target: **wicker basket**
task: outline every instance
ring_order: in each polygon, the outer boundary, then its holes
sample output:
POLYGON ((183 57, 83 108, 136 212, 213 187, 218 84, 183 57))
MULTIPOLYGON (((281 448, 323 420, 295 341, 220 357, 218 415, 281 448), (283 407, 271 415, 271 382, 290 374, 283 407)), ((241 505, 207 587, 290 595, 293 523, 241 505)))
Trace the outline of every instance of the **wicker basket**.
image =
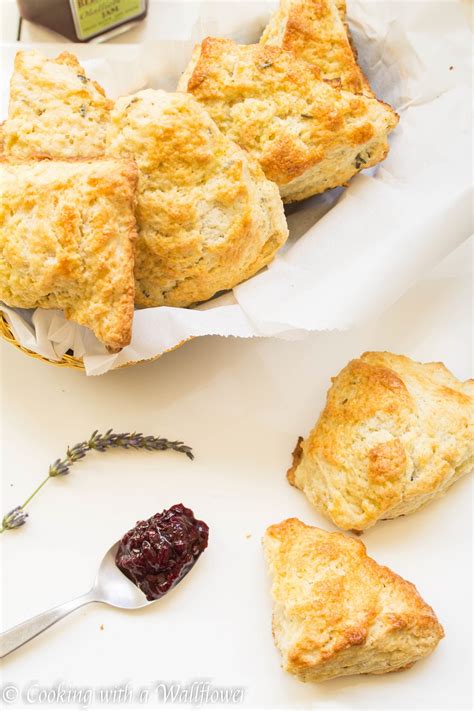
POLYGON ((39 354, 34 352, 18 343, 4 315, 0 310, 0 334, 4 340, 13 345, 18 349, 27 355, 46 363, 54 365, 58 367, 65 367, 77 370, 84 370, 84 364, 81 360, 67 354, 63 355, 61 359, 57 361, 51 360, 39 354))
MULTIPOLYGON (((14 335, 5 317, 4 313, 0 310, 0 336, 6 341, 14 346, 19 350, 29 356, 46 363, 59 367, 72 369, 85 372, 85 368, 82 359, 66 354, 63 355, 60 360, 51 360, 19 344, 14 335)), ((173 351, 180 347, 193 338, 193 337, 183 340, 183 341, 158 355, 139 362, 140 363, 151 362, 156 360, 166 353, 173 351)), ((113 370, 116 370, 138 364, 138 362, 131 361, 123 364, 113 370)))

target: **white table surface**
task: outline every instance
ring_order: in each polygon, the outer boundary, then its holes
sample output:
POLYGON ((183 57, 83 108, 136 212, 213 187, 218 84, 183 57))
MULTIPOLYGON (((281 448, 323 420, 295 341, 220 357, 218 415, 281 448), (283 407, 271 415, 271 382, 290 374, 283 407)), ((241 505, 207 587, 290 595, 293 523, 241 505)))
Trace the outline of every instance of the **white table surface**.
MULTIPOLYGON (((271 637, 269 585, 259 541, 266 526, 291 515, 331 530, 332 526, 312 509, 302 494, 285 483, 285 473, 297 435, 307 433, 321 409, 330 378, 351 358, 368 349, 386 349, 422 360, 442 360, 461 379, 471 376, 471 301, 470 253, 466 246, 390 308, 379 321, 346 333, 314 334, 299 342, 207 338, 194 341, 154 362, 91 379, 78 373, 49 366, 26 357, 2 341, 0 345, 2 513, 24 500, 67 446, 86 437, 94 429, 136 430, 181 439, 195 448, 195 462, 173 453, 118 452, 91 456, 74 467, 70 476, 51 482, 32 504, 28 525, 0 537, 2 630, 86 590, 107 547, 138 520, 182 500, 211 525, 210 547, 191 574, 166 598, 142 612, 123 612, 95 604, 79 611, 3 661, 0 667, 0 685, 18 688, 19 697, 9 707, 16 709, 34 706, 24 695, 59 685, 95 693, 89 708, 105 708, 98 700, 100 688, 127 683, 135 695, 141 687, 152 689, 158 680, 187 684, 196 679, 209 679, 214 686, 244 687, 244 702, 236 708, 389 709, 471 709, 472 545, 472 478, 464 477, 444 498, 413 516, 379 524, 362 536, 371 555, 415 583, 445 626, 446 637, 432 656, 405 672, 377 677, 352 677, 319 685, 303 684, 282 671, 271 637)), ((154 690, 141 708, 159 707, 154 690)), ((123 708, 138 708, 136 697, 123 708)))
POLYGON ((368 349, 387 349, 423 360, 443 360, 460 379, 470 376, 470 277, 457 270, 458 277, 432 278, 418 284, 377 322, 353 332, 314 335, 301 342, 204 338, 190 343, 158 361, 94 378, 42 364, 1 343, 2 510, 21 502, 65 448, 96 429, 136 430, 182 439, 194 447, 197 459, 192 463, 178 454, 129 452, 92 455, 64 479, 52 481, 33 503, 28 525, 0 537, 2 573, 1 625, 3 629, 86 590, 104 551, 135 521, 182 500, 211 526, 210 546, 192 573, 172 593, 152 607, 139 612, 123 612, 97 605, 84 608, 5 660, 1 667, 2 684, 16 684, 24 694, 34 680, 49 688, 57 682, 93 689, 129 681, 135 690, 161 680, 183 682, 205 678, 215 684, 245 687, 245 708, 470 708, 471 630, 472 479, 465 476, 440 500, 413 516, 379 524, 362 537, 372 555, 416 584, 445 626, 446 638, 432 656, 408 671, 382 677, 354 677, 318 685, 303 684, 282 671, 271 639, 269 585, 259 541, 266 525, 292 515, 329 529, 333 527, 312 509, 302 494, 287 484, 284 476, 297 435, 308 432, 321 408, 330 378, 351 358, 368 349))

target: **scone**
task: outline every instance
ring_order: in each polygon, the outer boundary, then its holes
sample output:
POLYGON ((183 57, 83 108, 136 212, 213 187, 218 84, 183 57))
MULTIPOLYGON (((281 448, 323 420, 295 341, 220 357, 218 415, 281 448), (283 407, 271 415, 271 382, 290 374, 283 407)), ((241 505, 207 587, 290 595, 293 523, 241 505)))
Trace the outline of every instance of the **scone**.
POLYGON ((296 201, 344 184, 360 170, 374 165, 385 158, 389 149, 387 137, 399 119, 391 108, 373 98, 342 91, 319 79, 320 75, 316 68, 295 58, 292 54, 277 47, 261 45, 241 46, 230 40, 209 38, 195 49, 191 62, 181 79, 178 88, 191 93, 200 101, 226 136, 240 145, 259 161, 267 177, 278 185, 284 202, 296 201))
POLYGON ((36 51, 22 51, 17 53, 10 85, 10 97, 8 117, 3 126, 5 154, 16 159, 24 159, 36 156, 60 159, 81 157, 88 158, 104 155, 106 129, 112 102, 106 98, 103 88, 87 77, 84 70, 74 55, 64 52, 55 59, 48 58, 36 51))
POLYGON ((294 455, 294 463, 288 474, 289 481, 305 493, 310 502, 342 529, 363 530, 372 526, 380 519, 388 519, 414 512, 435 498, 442 496, 453 483, 474 467, 474 381, 459 382, 442 363, 418 363, 407 357, 384 352, 369 352, 350 362, 334 380, 327 396, 327 403, 315 427, 306 440, 298 442, 294 455))
POLYGON ((282 655, 284 668, 304 681, 321 681, 354 674, 380 674, 407 668, 433 651, 445 634, 434 612, 423 600, 413 585, 369 557, 362 542, 339 533, 331 533, 309 526, 294 518, 269 527, 266 532, 263 543, 272 578, 273 616, 273 633, 275 642, 282 655))
POLYGON ((290 52, 296 57, 318 68, 322 79, 332 82, 343 89, 356 93, 363 93, 370 97, 374 95, 356 60, 349 39, 345 22, 345 5, 339 5, 333 0, 280 0, 280 6, 277 12, 273 15, 260 40, 261 44, 279 47, 290 52))
POLYGON ((133 162, 110 159, 91 161, 58 161, 0 162, 0 300, 11 307, 32 308, 38 307, 64 309, 66 317, 91 329, 110 350, 117 350, 130 343, 134 297, 133 256, 136 227, 134 211, 137 171, 133 162))
POLYGON ((286 240, 288 232, 282 204, 276 186, 267 180, 257 162, 221 133, 207 113, 192 96, 184 94, 173 94, 149 89, 118 100, 112 113, 107 143, 108 154, 116 156, 135 156, 139 171, 138 206, 137 215, 139 230, 135 273, 137 286, 136 301, 139 306, 170 306, 185 307, 208 299, 221 290, 229 289, 251 276, 271 261, 276 251, 286 240))

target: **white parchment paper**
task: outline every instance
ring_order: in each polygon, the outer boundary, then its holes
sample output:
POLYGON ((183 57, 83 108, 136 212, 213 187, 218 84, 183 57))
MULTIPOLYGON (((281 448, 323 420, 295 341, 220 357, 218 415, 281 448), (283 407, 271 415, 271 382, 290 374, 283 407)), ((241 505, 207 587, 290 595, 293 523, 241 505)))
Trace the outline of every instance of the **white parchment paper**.
MULTIPOLYGON (((393 105, 402 118, 392 137, 389 158, 374 172, 359 174, 345 190, 338 189, 287 208, 291 239, 269 268, 228 293, 192 310, 166 307, 135 311, 132 343, 118 354, 109 355, 89 330, 67 321, 59 311, 2 308, 18 341, 32 350, 55 360, 69 350, 83 359, 88 375, 100 374, 125 363, 152 358, 195 336, 210 335, 246 337, 261 336, 297 338, 312 330, 345 329, 375 318, 472 233, 471 121, 471 35, 458 2, 376 2, 368 0, 349 0, 348 13, 361 64, 379 96, 393 105)), ((241 42, 256 42, 277 2, 187 2, 163 3, 163 24, 158 41, 138 46, 116 45, 38 45, 41 50, 53 56, 65 49, 76 52, 90 75, 102 84, 112 98, 148 86, 173 90, 195 42, 208 35, 231 37, 241 42)), ((16 46, 1 47, 1 117, 7 113, 7 87, 16 46)))

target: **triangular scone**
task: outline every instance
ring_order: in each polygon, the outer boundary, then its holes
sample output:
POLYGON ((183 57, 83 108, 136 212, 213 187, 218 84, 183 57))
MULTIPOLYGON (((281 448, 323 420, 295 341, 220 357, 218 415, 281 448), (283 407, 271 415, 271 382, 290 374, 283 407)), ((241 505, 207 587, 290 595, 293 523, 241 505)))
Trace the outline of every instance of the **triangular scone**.
POLYGON ((223 132, 257 159, 269 179, 277 183, 284 202, 299 200, 346 183, 354 174, 383 160, 389 151, 387 136, 397 123, 397 117, 390 107, 372 98, 339 90, 318 79, 318 71, 305 62, 297 60, 292 54, 276 47, 257 45, 241 46, 231 40, 208 38, 195 51, 190 64, 178 85, 181 90, 190 92, 202 103, 223 132))
POLYGON ((64 52, 54 59, 46 57, 36 51, 22 51, 17 53, 10 85, 10 96, 8 117, 3 126, 5 154, 16 159, 22 159, 38 156, 58 159, 82 157, 89 158, 103 155, 105 150, 105 137, 108 118, 112 102, 106 98, 104 91, 97 83, 89 79, 74 55, 64 52))
POLYGON ((352 361, 335 377, 328 393, 326 406, 314 428, 306 440, 299 442, 294 454, 294 463, 288 474, 289 481, 305 493, 310 502, 342 529, 363 530, 373 525, 380 519, 387 519, 411 513, 444 494, 451 485, 474 467, 474 381, 459 382, 442 363, 418 363, 407 357, 384 352, 369 352, 352 361))
POLYGON ((333 0, 280 0, 280 6, 277 12, 273 15, 260 40, 260 44, 275 46, 291 52, 295 57, 317 67, 322 79, 333 82, 341 88, 356 93, 363 93, 369 96, 373 96, 371 89, 358 64, 350 43, 345 22, 345 10, 333 0))
POLYGON ((190 95, 178 93, 173 94, 149 89, 118 100, 112 113, 107 149, 111 155, 135 157, 139 171, 138 204, 137 214, 139 233, 136 261, 137 304, 141 306, 188 306, 208 299, 221 290, 229 289, 251 276, 271 261, 277 249, 286 241, 288 232, 282 204, 276 186, 266 179, 257 161, 222 134, 202 106, 190 95))
POLYGON ((369 557, 362 542, 339 533, 329 533, 293 518, 269 527, 264 537, 263 543, 272 578, 273 616, 273 634, 275 642, 282 655, 284 668, 304 681, 321 681, 354 674, 379 674, 404 669, 432 652, 445 634, 431 607, 425 603, 413 585, 369 557))
POLYGON ((134 162, 109 159, 93 161, 58 161, 0 162, 0 300, 11 307, 32 308, 38 307, 64 309, 66 317, 91 329, 110 350, 117 350, 130 343, 134 298, 133 255, 136 232, 135 214, 136 168, 134 162))

